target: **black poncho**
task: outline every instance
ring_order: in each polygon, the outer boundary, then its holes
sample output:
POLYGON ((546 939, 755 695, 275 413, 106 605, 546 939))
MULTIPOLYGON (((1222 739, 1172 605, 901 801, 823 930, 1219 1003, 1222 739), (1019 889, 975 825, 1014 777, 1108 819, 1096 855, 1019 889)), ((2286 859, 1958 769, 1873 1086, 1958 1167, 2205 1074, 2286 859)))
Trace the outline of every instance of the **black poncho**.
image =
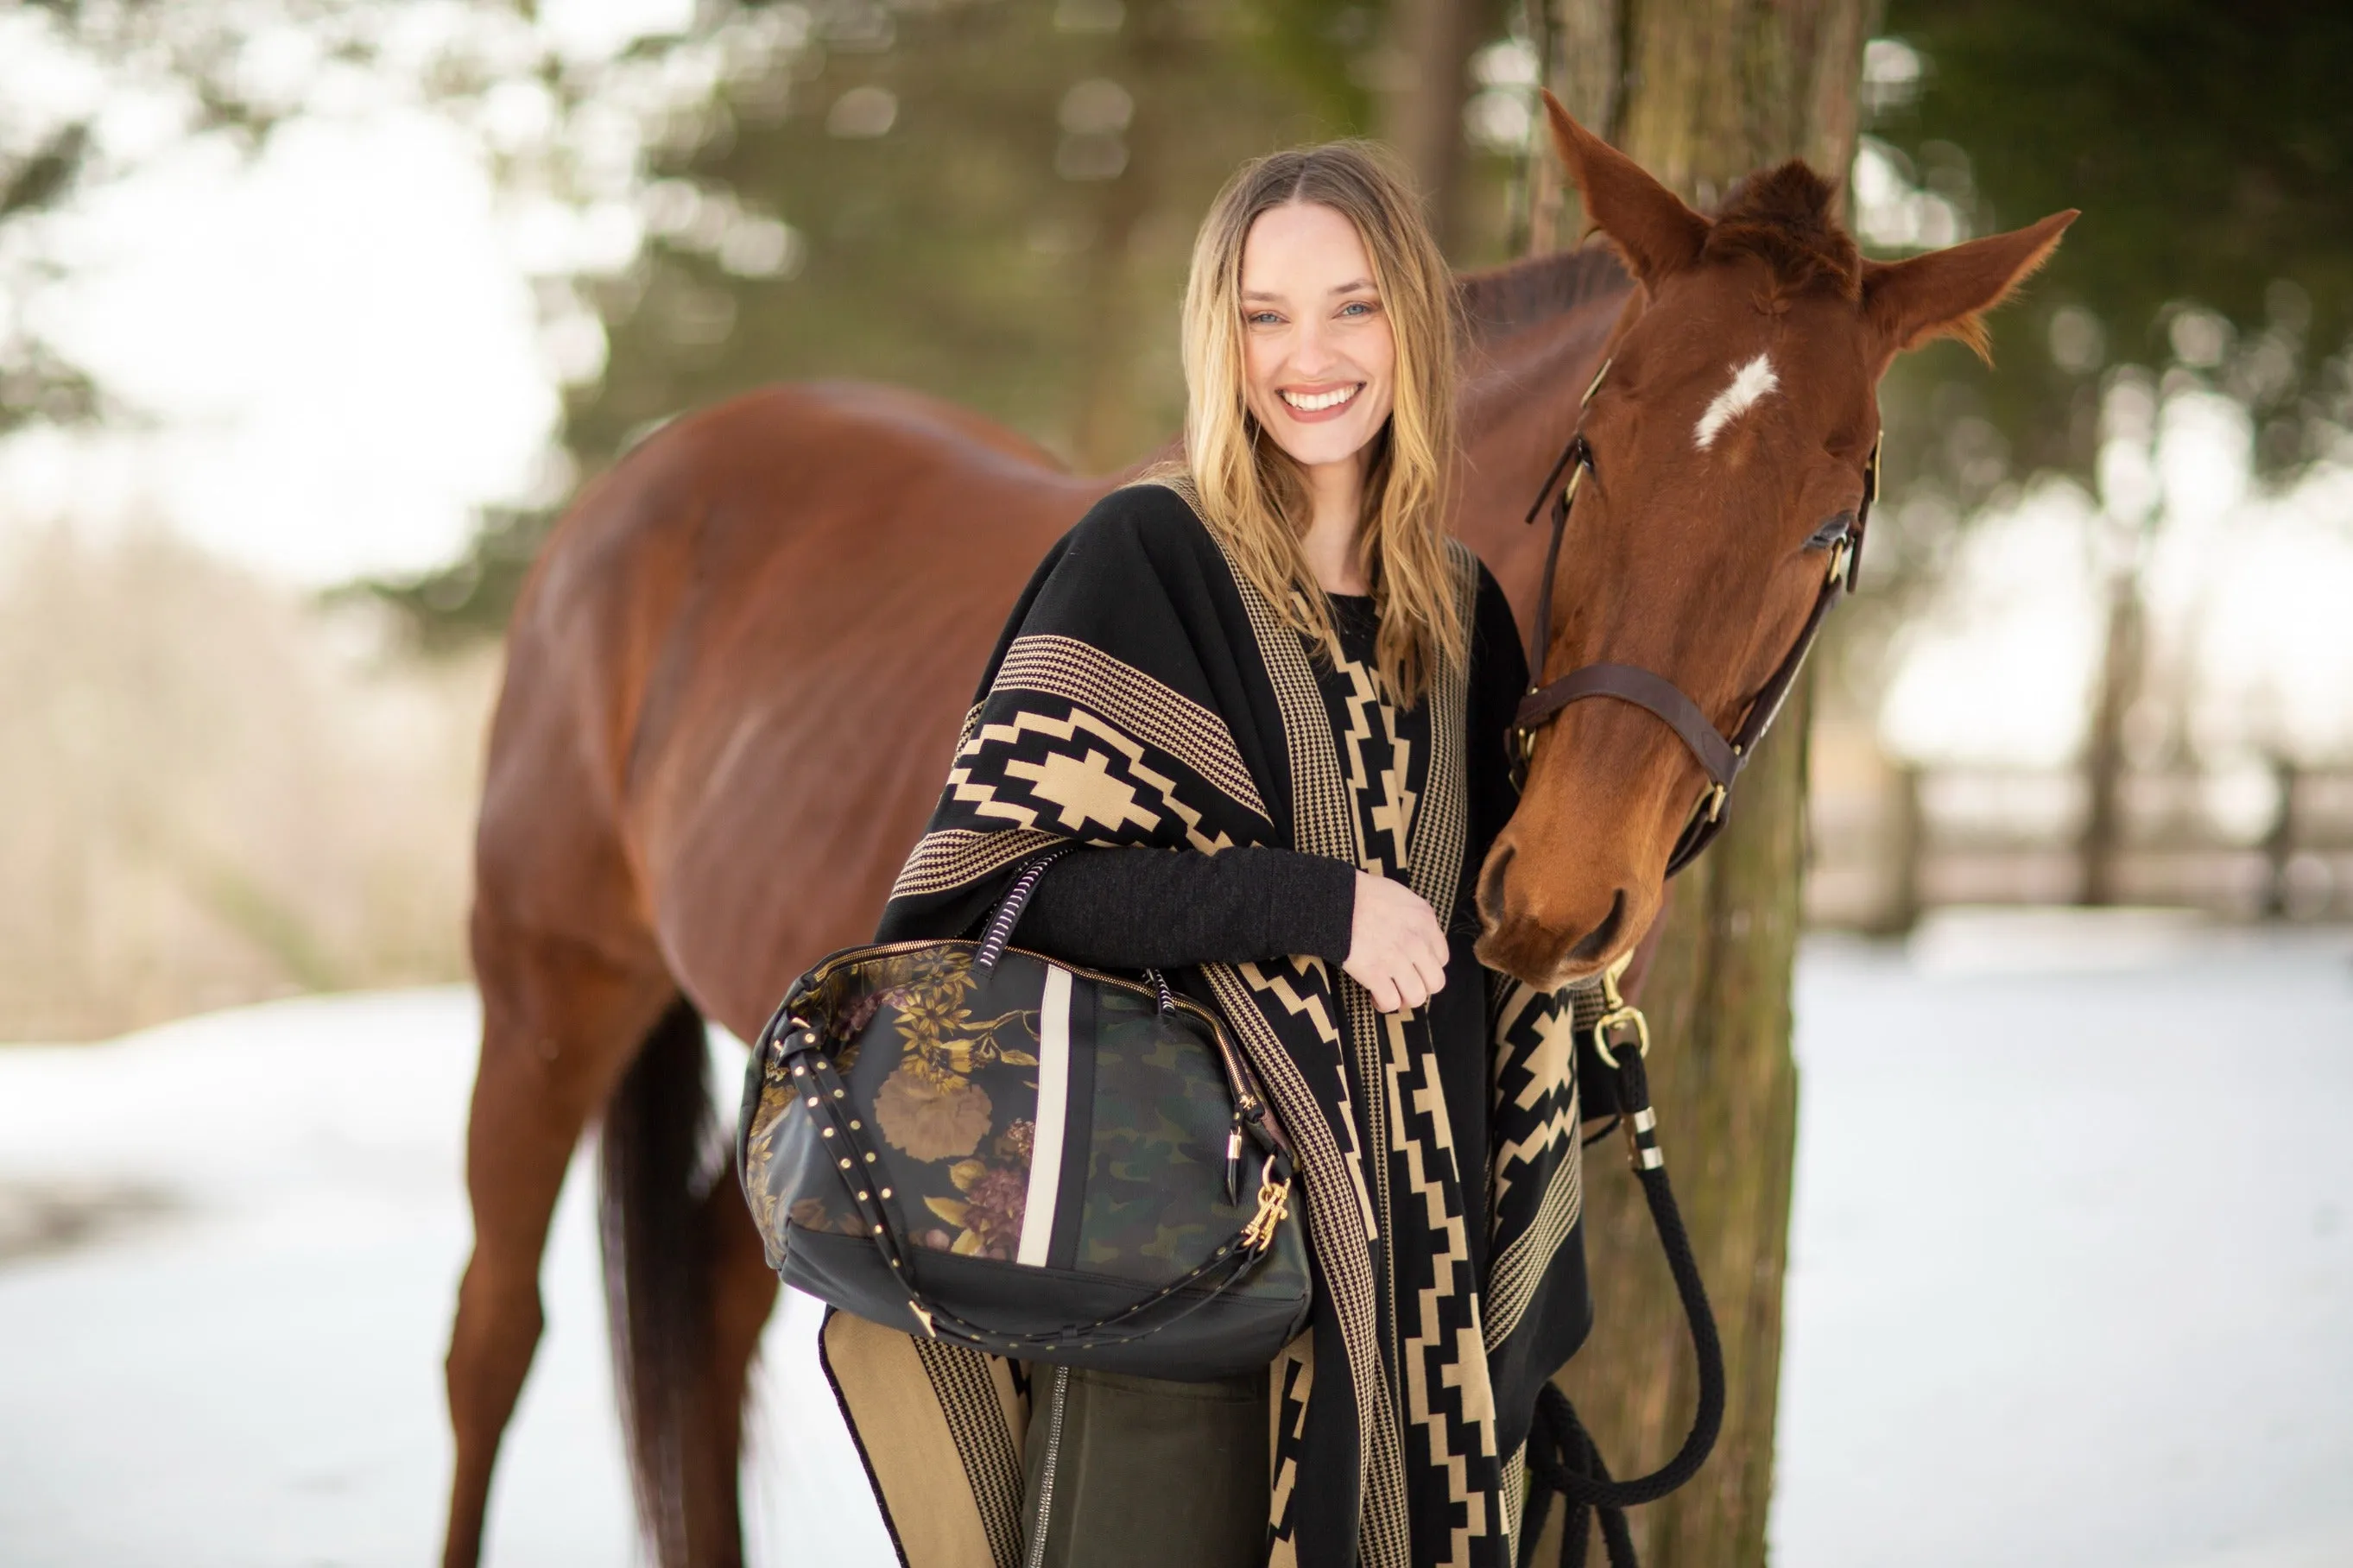
MULTIPOLYGON (((1500 591, 1466 549, 1452 547, 1461 606, 1477 628, 1471 669, 1440 669, 1414 710, 1383 702, 1361 656, 1314 652, 1239 575, 1176 489, 1141 484, 1109 495, 1047 556, 1012 614, 966 720, 941 803, 895 885, 880 935, 886 941, 968 935, 1029 856, 1061 841, 1203 851, 1273 845, 1405 879, 1431 904, 1451 935, 1447 984, 1425 1010, 1381 1015, 1364 990, 1319 956, 1196 964, 1171 979, 1223 1013, 1269 1090, 1300 1158, 1317 1290, 1312 1326, 1271 1368, 1273 1468, 1269 1562, 1318 1568, 1509 1563, 1521 1454, 1538 1389, 1583 1339, 1590 1314, 1581 1249, 1577 1112, 1567 1002, 1484 972, 1472 955, 1472 880, 1510 805, 1503 733, 1525 674, 1500 591)), ((1018 1568, 1027 1380, 1023 1367, 833 1314, 823 1353, 903 1561, 913 1568, 1018 1568)))

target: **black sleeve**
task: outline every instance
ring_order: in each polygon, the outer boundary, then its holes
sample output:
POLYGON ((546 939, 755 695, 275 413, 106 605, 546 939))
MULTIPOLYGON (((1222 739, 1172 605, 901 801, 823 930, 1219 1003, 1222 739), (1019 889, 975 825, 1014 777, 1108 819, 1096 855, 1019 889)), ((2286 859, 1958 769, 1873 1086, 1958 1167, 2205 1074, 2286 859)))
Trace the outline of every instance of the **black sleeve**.
POLYGON ((1499 584, 1482 563, 1472 631, 1467 721, 1466 779, 1471 832, 1461 895, 1457 900, 1457 921, 1476 924, 1475 886, 1490 847, 1516 807, 1519 792, 1512 777, 1509 731, 1529 680, 1519 632, 1508 601, 1499 584))
POLYGON ((1343 963, 1350 944, 1356 871, 1341 861, 1277 847, 1240 847, 1212 854, 1146 847, 1084 847, 1060 858, 1041 878, 1014 934, 1013 943, 1072 962, 1115 968, 1176 967, 1208 962, 1241 963, 1303 953, 1343 963))

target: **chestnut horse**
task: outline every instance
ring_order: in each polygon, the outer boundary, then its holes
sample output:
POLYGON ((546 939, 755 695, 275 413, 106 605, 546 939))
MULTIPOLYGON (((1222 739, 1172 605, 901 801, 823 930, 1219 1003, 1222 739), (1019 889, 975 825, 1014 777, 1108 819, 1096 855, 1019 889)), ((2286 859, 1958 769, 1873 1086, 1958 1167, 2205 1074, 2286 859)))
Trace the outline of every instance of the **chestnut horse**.
MULTIPOLYGON (((446 1371, 457 1458, 444 1562, 476 1563, 495 1453, 543 1328, 537 1274, 553 1203, 582 1131, 601 1113, 604 1228, 617 1367, 642 1519, 661 1564, 738 1563, 738 1440, 749 1363, 776 1289, 715 1138, 704 1068, 704 1019, 750 1039, 792 977, 826 951, 867 940, 895 873, 933 805, 974 680, 1032 563, 1121 477, 1071 477, 1037 447, 972 415, 902 391, 836 384, 772 388, 679 421, 647 441, 580 498, 538 561, 513 619, 480 821, 471 939, 484 1030, 467 1147, 476 1246, 463 1279, 446 1371)), ((1550 673, 1607 658, 1668 677, 1727 728, 1796 634, 1825 570, 1808 542, 1824 519, 1854 508, 1878 425, 1874 384, 1894 353, 1939 332, 1962 334, 2054 245, 2065 217, 1892 266, 1863 265, 1828 215, 1831 187, 1797 164, 1751 178, 1711 222, 1549 105, 1557 149, 1613 249, 1556 255, 1467 279, 1466 457, 1453 524, 1504 583, 1525 624, 1538 594, 1545 537, 1521 522, 1607 353, 1615 366, 1584 419, 1594 458, 1555 591, 1550 673)), ((1700 783, 1685 746, 1651 716, 1617 702, 1584 701, 1544 731, 1522 806, 1482 879, 1487 962, 1542 982, 1592 971, 1638 941, 1657 908, 1668 850, 1700 783)))

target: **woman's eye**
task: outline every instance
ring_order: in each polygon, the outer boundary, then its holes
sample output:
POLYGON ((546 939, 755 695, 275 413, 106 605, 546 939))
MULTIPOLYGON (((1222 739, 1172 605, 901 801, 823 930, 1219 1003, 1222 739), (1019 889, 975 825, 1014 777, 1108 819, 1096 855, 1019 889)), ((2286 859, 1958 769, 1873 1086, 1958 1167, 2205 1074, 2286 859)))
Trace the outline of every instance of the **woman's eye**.
POLYGON ((1258 311, 1246 315, 1246 323, 1251 325, 1271 325, 1279 322, 1281 319, 1277 313, 1271 311, 1258 311))
POLYGON ((1347 302, 1341 309, 1339 314, 1345 317, 1360 317, 1373 313, 1375 307, 1371 302, 1359 300, 1347 302))

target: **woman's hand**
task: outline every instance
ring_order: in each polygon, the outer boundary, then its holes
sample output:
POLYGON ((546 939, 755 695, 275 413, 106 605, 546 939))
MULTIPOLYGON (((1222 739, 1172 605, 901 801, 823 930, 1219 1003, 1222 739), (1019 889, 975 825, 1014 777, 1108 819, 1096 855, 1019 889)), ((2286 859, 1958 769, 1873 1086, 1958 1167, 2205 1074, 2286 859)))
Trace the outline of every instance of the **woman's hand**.
POLYGON ((1350 951, 1342 967, 1369 992, 1377 1008, 1385 1013, 1421 1006, 1443 986, 1448 944, 1433 910, 1423 899, 1401 882, 1359 871, 1356 877, 1350 951))

